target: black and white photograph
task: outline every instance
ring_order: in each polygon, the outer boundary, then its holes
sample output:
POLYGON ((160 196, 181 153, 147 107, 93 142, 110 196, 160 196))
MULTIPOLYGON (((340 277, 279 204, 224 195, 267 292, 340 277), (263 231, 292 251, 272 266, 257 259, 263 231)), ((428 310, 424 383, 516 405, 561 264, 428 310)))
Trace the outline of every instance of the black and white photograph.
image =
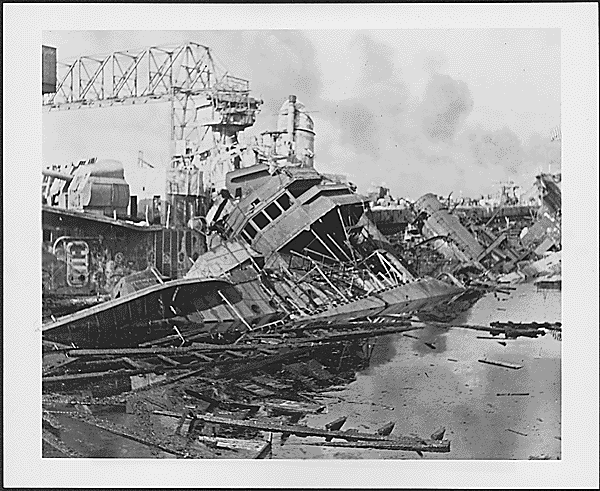
MULTIPOLYGON (((581 167, 596 180, 575 202, 568 175, 579 171, 563 150, 563 137, 580 139, 565 113, 564 32, 558 25, 483 22, 451 26, 422 20, 414 25, 316 25, 239 22, 249 8, 222 5, 236 23, 202 21, 202 6, 154 6, 173 14, 163 28, 118 24, 86 22, 57 29, 51 24, 37 32, 34 126, 39 130, 39 154, 21 170, 32 183, 33 230, 30 240, 34 313, 38 317, 29 356, 37 393, 34 446, 43 464, 126 462, 130 473, 137 462, 206 460, 234 467, 256 460, 305 463, 347 461, 401 465, 406 461, 443 463, 452 470, 455 461, 478 461, 485 469, 515 461, 524 466, 564 466, 565 345, 574 329, 597 351, 597 300, 592 289, 582 320, 564 314, 569 285, 562 286, 562 260, 574 238, 570 224, 585 221, 586 207, 593 207, 586 232, 588 257, 578 257, 597 278, 597 92, 590 162, 581 167), (186 10, 191 15, 180 29, 174 20, 186 10), (563 169, 567 199, 563 232, 563 169)), ((597 371, 589 377, 575 366, 582 389, 597 393, 597 371)), ((590 438, 597 440, 597 402, 589 425, 590 438)), ((303 4, 296 13, 323 10, 318 5, 303 4)), ((4 199, 4 220, 16 210, 4 199)), ((400 14, 407 5, 387 5, 400 14)), ((424 14, 437 8, 420 4, 424 14)), ((292 5, 271 5, 284 12, 292 5)))

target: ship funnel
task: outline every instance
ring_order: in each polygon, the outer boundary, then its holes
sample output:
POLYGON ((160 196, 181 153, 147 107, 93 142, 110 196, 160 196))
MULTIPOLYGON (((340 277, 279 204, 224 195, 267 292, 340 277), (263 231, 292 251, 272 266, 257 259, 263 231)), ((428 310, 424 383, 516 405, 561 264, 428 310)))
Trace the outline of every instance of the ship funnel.
POLYGON ((277 154, 287 156, 290 164, 298 164, 302 167, 314 167, 314 142, 315 134, 314 129, 314 124, 311 118, 307 113, 303 104, 297 100, 296 95, 290 95, 283 104, 279 112, 277 130, 281 135, 277 142, 276 151, 277 154))

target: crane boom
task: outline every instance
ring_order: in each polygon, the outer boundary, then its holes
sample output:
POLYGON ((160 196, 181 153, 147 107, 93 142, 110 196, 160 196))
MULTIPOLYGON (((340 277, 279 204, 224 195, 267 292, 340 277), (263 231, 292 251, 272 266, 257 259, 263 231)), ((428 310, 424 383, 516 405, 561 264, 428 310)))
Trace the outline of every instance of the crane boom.
POLYGON ((229 74, 216 66, 209 47, 193 42, 183 44, 143 48, 138 50, 117 51, 106 55, 82 56, 70 61, 57 63, 57 83, 56 92, 45 94, 43 100, 43 109, 49 111, 163 102, 171 102, 171 141, 197 140, 199 136, 195 125, 196 111, 199 107, 214 106, 217 111, 214 94, 228 94, 244 99, 249 99, 249 81, 229 74), (199 98, 204 94, 208 99, 198 107, 199 98))

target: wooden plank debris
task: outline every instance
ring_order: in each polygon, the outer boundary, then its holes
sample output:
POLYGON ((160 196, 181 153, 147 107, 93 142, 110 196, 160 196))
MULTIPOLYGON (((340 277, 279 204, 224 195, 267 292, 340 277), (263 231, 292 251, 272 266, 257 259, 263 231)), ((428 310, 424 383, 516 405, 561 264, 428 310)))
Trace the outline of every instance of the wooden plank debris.
POLYGON ((266 441, 253 458, 256 459, 261 459, 272 458, 272 441, 266 441))
POLYGON ((99 372, 70 374, 54 376, 42 376, 42 383, 63 382, 75 380, 81 380, 97 378, 101 378, 136 375, 142 373, 146 373, 153 370, 113 370, 111 371, 99 372))
POLYGON ((395 426, 395 422, 391 421, 390 421, 376 430, 376 433, 383 436, 389 436, 392 432, 395 426))
POLYGON ((522 436, 523 436, 527 437, 528 435, 524 433, 514 430, 508 428, 505 430, 522 436))
POLYGON ((524 324, 502 323, 493 322, 488 326, 464 324, 450 324, 438 322, 428 322, 427 324, 437 327, 450 328, 462 328, 487 332, 493 336, 501 334, 504 334, 505 338, 510 339, 517 338, 521 336, 536 338, 539 336, 543 336, 547 333, 542 328, 550 329, 550 323, 548 326, 534 323, 524 324))
POLYGON ((527 393, 497 393, 497 396, 528 396, 531 394, 527 393))
POLYGON ((135 348, 88 349, 71 349, 67 351, 70 356, 120 356, 143 355, 154 355, 161 354, 170 355, 185 354, 200 351, 222 351, 245 350, 254 350, 256 346, 250 345, 232 345, 230 344, 224 345, 201 343, 195 343, 190 346, 184 347, 157 347, 135 348))
POLYGON ((272 400, 270 401, 266 401, 261 403, 262 406, 268 409, 277 410, 283 412, 291 412, 307 414, 320 414, 326 410, 326 406, 322 404, 315 404, 283 400, 272 400))
POLYGON ((178 362, 174 360, 173 359, 161 354, 159 354, 158 353, 157 358, 171 365, 176 366, 180 365, 180 362, 178 362))
POLYGON ((507 362, 503 362, 485 359, 479 359, 478 361, 481 363, 497 366, 505 368, 514 369, 520 369, 524 366, 520 365, 514 364, 507 362))
POLYGON ((214 361, 214 359, 202 353, 192 352, 194 353, 191 353, 193 356, 206 362, 210 363, 214 361))
POLYGON ((190 396, 200 400, 209 404, 209 407, 215 407, 219 406, 224 408, 236 410, 248 410, 257 411, 260 409, 260 405, 254 404, 243 403, 232 401, 227 401, 214 398, 190 389, 184 389, 185 393, 190 396))
MULTIPOLYGON (((341 430, 342 427, 345 423, 347 419, 347 416, 343 416, 338 418, 333 421, 326 424, 325 427, 328 431, 336 431, 341 430)), ((325 440, 328 442, 332 441, 333 437, 328 436, 325 440)))
POLYGON ((425 442, 409 442, 400 440, 396 441, 392 440, 385 440, 383 441, 372 441, 332 442, 302 442, 292 444, 298 446, 309 446, 332 447, 368 449, 407 451, 415 451, 422 456, 421 452, 450 453, 450 441, 446 440, 438 441, 429 440, 425 442))
POLYGON ((147 446, 153 447, 181 458, 201 458, 205 457, 190 449, 184 452, 166 445, 157 438, 153 436, 147 436, 143 438, 131 432, 123 426, 104 420, 98 419, 92 416, 84 415, 80 413, 69 413, 68 418, 77 419, 103 430, 147 446))
POLYGON ((402 336, 418 340, 419 338, 416 336, 411 335, 407 334, 402 334, 402 336))
MULTIPOLYGON (((475 338, 479 339, 494 340, 498 341, 498 339, 506 340, 506 338, 500 338, 492 336, 486 337, 488 336, 478 336, 475 338)), ((511 340, 510 338, 509 340, 511 340)))
POLYGON ((442 428, 439 428, 432 433, 431 438, 432 440, 436 440, 440 441, 443 440, 443 439, 446 429, 445 427, 440 427, 442 428))
MULTIPOLYGON (((392 439, 381 435, 361 433, 354 431, 331 431, 324 429, 314 428, 303 425, 291 425, 286 423, 267 420, 239 420, 217 416, 202 414, 197 414, 197 418, 208 423, 267 431, 278 433, 285 433, 301 437, 314 436, 326 438, 330 437, 342 439, 347 441, 358 442, 364 441, 371 442, 394 444, 402 449, 426 452, 450 452, 450 441, 438 441, 421 439, 417 437, 409 437, 403 436, 392 439)), ((178 418, 182 415, 177 413, 155 410, 154 414, 178 418)))
POLYGON ((251 440, 208 436, 200 435, 195 437, 198 441, 211 447, 233 450, 244 450, 254 452, 256 453, 264 450, 265 444, 269 443, 268 441, 258 440, 251 440))
POLYGON ((257 370, 265 367, 285 360, 289 360, 297 358, 307 354, 311 351, 311 348, 301 348, 299 349, 293 349, 282 351, 275 355, 262 357, 263 358, 252 361, 248 360, 242 367, 240 367, 226 371, 218 375, 218 378, 229 378, 248 375, 257 370))

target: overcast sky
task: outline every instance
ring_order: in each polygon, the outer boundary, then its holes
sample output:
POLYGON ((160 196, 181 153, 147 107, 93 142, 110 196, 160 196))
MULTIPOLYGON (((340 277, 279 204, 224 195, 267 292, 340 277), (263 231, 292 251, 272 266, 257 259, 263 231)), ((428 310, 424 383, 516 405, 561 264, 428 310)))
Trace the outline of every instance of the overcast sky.
MULTIPOLYGON (((364 192, 373 185, 385 184, 395 197, 405 196, 414 199, 427 192, 472 196, 494 192, 499 181, 513 180, 528 189, 536 172, 554 160, 553 170, 557 170, 561 153, 557 143, 549 143, 549 130, 560 123, 560 29, 467 29, 437 30, 403 30, 237 31, 43 31, 42 43, 56 47, 59 60, 81 56, 192 40, 210 47, 216 59, 234 75, 249 79, 253 93, 265 100, 255 126, 245 132, 250 135, 275 126, 277 111, 288 94, 296 94, 315 120, 315 166, 319 171, 345 174, 364 192)), ((123 160, 133 193, 163 193, 162 175, 136 170, 137 152, 142 149, 147 161, 163 169, 169 159, 169 104, 140 107, 107 108, 43 114, 43 164, 61 163, 93 156, 123 160)))

